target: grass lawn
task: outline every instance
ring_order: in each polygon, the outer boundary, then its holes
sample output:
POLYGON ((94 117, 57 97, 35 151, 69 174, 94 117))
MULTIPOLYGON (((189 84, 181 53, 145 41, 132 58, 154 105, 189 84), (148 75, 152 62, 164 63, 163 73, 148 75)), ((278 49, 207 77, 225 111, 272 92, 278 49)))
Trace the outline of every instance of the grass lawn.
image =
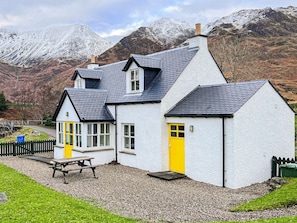
POLYGON ((32 141, 41 140, 45 140, 49 139, 49 136, 46 134, 42 132, 41 131, 39 136, 34 135, 33 132, 34 130, 30 128, 26 127, 22 127, 21 129, 15 132, 11 135, 4 138, 0 139, 0 143, 11 142, 16 142, 17 136, 21 135, 25 135, 25 141, 32 141))
MULTIPOLYGON (((5 203, 0 204, 0 222, 45 222, 75 222, 80 223, 103 222, 140 222, 132 219, 118 216, 97 207, 88 202, 76 199, 70 196, 56 191, 40 184, 26 176, 4 165, 0 164, 0 192, 6 192, 9 201, 5 203)), ((263 210, 268 208, 283 207, 289 206, 297 203, 297 193, 295 193, 297 186, 297 179, 291 179, 288 184, 277 190, 261 198, 251 201, 236 208, 233 211, 263 210)), ((251 223, 255 222, 264 223, 287 222, 297 222, 297 217, 286 217, 273 219, 252 221, 245 221, 251 223)))
POLYGON ((38 223, 43 222, 68 222, 66 223, 75 222, 83 223, 100 222, 138 222, 131 219, 118 216, 94 206, 89 203, 73 198, 70 196, 57 192, 38 183, 26 176, 17 172, 12 169, 0 164, 0 192, 5 192, 8 198, 8 202, 0 204, 0 222, 5 223, 16 222, 34 222, 38 223))

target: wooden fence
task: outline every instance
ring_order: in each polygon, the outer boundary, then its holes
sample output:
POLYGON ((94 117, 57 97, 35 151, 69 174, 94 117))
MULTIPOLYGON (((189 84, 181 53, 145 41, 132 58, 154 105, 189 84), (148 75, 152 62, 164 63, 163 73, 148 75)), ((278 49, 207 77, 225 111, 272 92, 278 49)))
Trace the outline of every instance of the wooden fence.
POLYGON ((54 145, 56 144, 56 140, 40 140, 38 141, 31 141, 23 142, 17 143, 19 142, 7 143, 0 143, 0 156, 10 156, 27 155, 31 155, 35 153, 53 152, 54 150, 54 145))
POLYGON ((271 177, 280 177, 280 165, 283 164, 292 163, 296 163, 296 158, 294 159, 293 157, 292 159, 286 158, 288 159, 284 158, 280 158, 280 157, 278 158, 274 156, 272 158, 272 164, 271 177))

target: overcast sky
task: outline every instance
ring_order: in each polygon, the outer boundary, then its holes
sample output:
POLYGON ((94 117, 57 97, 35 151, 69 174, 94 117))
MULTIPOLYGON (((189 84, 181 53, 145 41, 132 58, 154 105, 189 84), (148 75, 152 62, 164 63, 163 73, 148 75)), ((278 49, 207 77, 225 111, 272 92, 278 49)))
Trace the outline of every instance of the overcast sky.
POLYGON ((167 17, 180 19, 188 22, 193 25, 198 22, 204 24, 212 22, 221 17, 225 16, 242 9, 261 9, 267 7, 275 8, 278 7, 297 6, 297 0, 0 0, 0 28, 8 28, 28 30, 44 27, 67 24, 83 24, 89 27, 96 32, 102 37, 115 41, 129 34, 141 26, 146 26, 158 19, 167 17))

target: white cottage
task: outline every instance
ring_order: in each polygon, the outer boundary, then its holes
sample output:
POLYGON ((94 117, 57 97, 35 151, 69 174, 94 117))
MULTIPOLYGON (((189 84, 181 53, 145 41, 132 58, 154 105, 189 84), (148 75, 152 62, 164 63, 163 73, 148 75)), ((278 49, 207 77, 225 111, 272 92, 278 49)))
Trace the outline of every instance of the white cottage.
POLYGON ((54 154, 55 158, 59 158, 86 155, 95 157, 93 164, 104 164, 115 161, 121 164, 153 172, 168 170, 184 174, 195 180, 231 188, 238 188, 269 179, 271 175, 271 156, 294 158, 294 113, 273 87, 269 81, 255 81, 239 83, 227 83, 207 47, 207 36, 197 35, 189 40, 190 45, 147 55, 132 54, 128 60, 102 66, 91 65, 90 69, 76 69, 72 78, 75 88, 66 88, 62 96, 54 116, 57 127, 57 143, 54 154))

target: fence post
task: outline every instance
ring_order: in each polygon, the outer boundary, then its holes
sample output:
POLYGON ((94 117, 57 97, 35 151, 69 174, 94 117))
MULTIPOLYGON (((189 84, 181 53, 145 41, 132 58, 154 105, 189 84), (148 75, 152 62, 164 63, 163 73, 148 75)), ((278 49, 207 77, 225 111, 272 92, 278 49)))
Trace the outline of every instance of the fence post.
POLYGON ((31 146, 31 153, 33 156, 34 152, 34 145, 33 141, 30 142, 31 146))
POLYGON ((271 178, 276 176, 276 166, 277 168, 276 162, 276 158, 274 155, 272 158, 272 167, 271 174, 271 178))
POLYGON ((16 156, 16 143, 13 143, 13 156, 16 156))

